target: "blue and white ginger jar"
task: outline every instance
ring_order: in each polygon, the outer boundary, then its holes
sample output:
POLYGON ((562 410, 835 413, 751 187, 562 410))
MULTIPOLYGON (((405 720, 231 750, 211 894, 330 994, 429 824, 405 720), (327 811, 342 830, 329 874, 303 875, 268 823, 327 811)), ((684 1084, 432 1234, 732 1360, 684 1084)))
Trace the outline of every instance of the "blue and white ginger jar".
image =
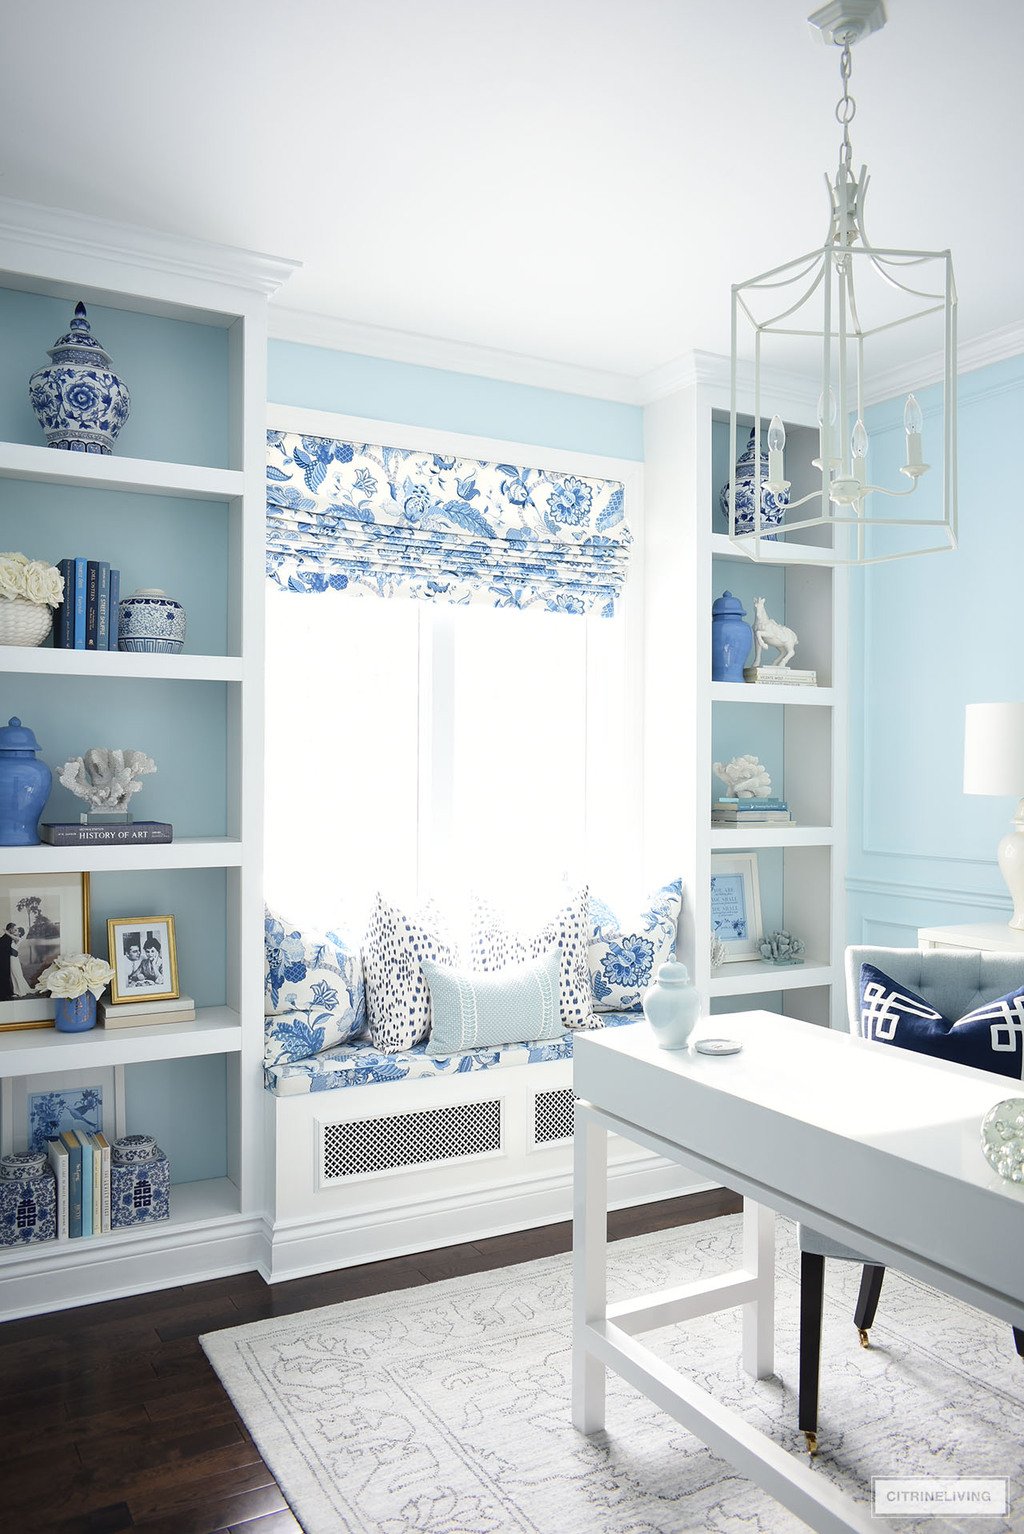
POLYGON ((69 331, 58 339, 48 352, 51 362, 34 373, 29 382, 29 398, 50 447, 80 452, 110 455, 115 439, 130 414, 130 390, 110 368, 111 358, 91 332, 84 303, 78 301, 69 331))
POLYGON ((180 653, 183 647, 186 631, 186 614, 183 606, 159 589, 141 589, 120 600, 118 626, 118 648, 122 651, 152 653, 180 653))
MULTIPOLYGON (((752 427, 747 447, 736 463, 735 530, 737 534, 753 533, 755 526, 755 495, 756 431, 752 427)), ((762 451, 760 467, 761 495, 761 529, 766 541, 778 541, 776 535, 769 530, 782 524, 789 499, 788 490, 776 494, 767 488, 769 458, 767 451, 762 451)), ((729 481, 721 489, 719 500, 720 508, 729 531, 729 481)))

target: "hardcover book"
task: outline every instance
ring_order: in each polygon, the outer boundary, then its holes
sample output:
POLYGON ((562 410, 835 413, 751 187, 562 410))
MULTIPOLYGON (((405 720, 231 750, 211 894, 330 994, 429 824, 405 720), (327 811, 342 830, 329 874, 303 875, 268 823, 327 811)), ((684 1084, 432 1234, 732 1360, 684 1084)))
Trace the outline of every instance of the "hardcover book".
POLYGON ((56 1193, 56 1223, 58 1239, 67 1239, 69 1232, 68 1228, 69 1212, 69 1155, 67 1147, 60 1138, 55 1137, 47 1141, 47 1151, 49 1163, 54 1172, 56 1193))
POLYGON ((95 649, 100 650, 107 650, 109 646, 109 593, 110 567, 108 562, 98 562, 98 569, 96 639, 95 649))
POLYGON ((99 1169, 98 1194, 94 1204, 94 1226, 97 1233, 108 1233, 111 1229, 111 1152, 110 1143, 101 1132, 92 1132, 91 1137, 94 1147, 96 1162, 99 1169))
POLYGON ((118 647, 118 633, 120 590, 120 569, 111 568, 109 580, 108 619, 108 649, 116 651, 118 647))
POLYGON ((114 1004, 107 997, 100 1001, 99 1006, 109 1012, 124 1016, 136 1015, 145 1016, 180 1010, 196 1008, 194 1000, 191 996, 182 995, 178 997, 150 1001, 140 1000, 131 1000, 114 1004))
POLYGON ((81 1208, 82 1236, 89 1236, 93 1235, 93 1196, 94 1174, 94 1152, 88 1131, 74 1131, 81 1148, 81 1208))
POLYGON ((70 558, 61 559, 58 567, 63 581, 64 598, 58 613, 54 631, 56 646, 62 648, 74 648, 75 576, 75 560, 70 558))
POLYGON ((817 686, 816 671, 766 666, 760 667, 744 667, 744 682, 760 685, 768 685, 817 686))
POLYGON ((78 1237, 82 1236, 82 1149, 76 1133, 72 1131, 64 1131, 60 1137, 68 1152, 69 1176, 69 1237, 78 1237))
POLYGON ((59 846, 86 845, 131 845, 169 843, 173 841, 173 829, 170 823, 150 821, 139 821, 124 825, 84 826, 79 823, 44 823, 39 826, 40 840, 48 845, 59 846))
POLYGON ((121 1009, 115 1005, 105 1009, 101 1003, 98 1015, 99 1025, 106 1028, 123 1028, 153 1026, 193 1021, 197 1015, 194 1007, 175 1008, 175 1010, 156 1014, 141 1014, 121 1015, 121 1009))
POLYGON ((92 560, 87 561, 86 594, 85 649, 93 650, 97 648, 97 635, 99 592, 99 562, 92 560))
POLYGON ((88 561, 83 557, 75 557, 74 562, 74 616, 73 649, 86 649, 86 594, 88 561))

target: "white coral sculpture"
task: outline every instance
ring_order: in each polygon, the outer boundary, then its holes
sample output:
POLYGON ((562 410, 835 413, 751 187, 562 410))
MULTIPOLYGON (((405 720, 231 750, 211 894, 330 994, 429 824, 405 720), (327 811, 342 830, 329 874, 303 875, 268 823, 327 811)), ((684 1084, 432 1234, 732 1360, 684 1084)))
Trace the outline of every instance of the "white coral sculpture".
POLYGON ((83 756, 67 761, 60 770, 60 782, 76 796, 86 801, 93 813, 115 813, 125 810, 132 796, 143 788, 140 778, 157 770, 154 760, 142 751, 101 748, 90 748, 83 756))
POLYGON ((729 796, 743 798, 769 798, 772 792, 770 775, 757 758, 751 754, 734 758, 727 764, 713 763, 713 771, 726 787, 729 796))

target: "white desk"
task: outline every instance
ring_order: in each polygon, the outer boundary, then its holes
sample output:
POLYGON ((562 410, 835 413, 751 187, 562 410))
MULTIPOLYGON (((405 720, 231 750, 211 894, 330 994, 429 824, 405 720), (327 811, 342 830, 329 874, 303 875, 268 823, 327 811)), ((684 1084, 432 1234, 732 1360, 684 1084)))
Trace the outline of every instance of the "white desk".
POLYGON ((918 929, 918 945, 923 948, 936 949, 962 948, 983 951, 1016 952, 1024 956, 1024 932, 1012 928, 1005 922, 945 926, 918 929))
POLYGON ((1010 1323, 1024 1326, 1024 1188, 1004 1182, 989 1167, 980 1148, 979 1123, 990 1105, 1023 1091, 1015 1082, 762 1012, 748 1012, 705 1023, 697 1034, 725 1033, 744 1042, 743 1052, 730 1058, 659 1050, 647 1026, 576 1034, 574 1045, 575 1132, 573 1421, 587 1434, 604 1427, 604 1371, 609 1366, 822 1534, 840 1530, 877 1531, 879 1525, 811 1468, 803 1455, 789 1454, 635 1340, 642 1331, 734 1306, 744 1306, 743 1363, 756 1378, 773 1372, 774 1209, 791 1216, 880 1262, 916 1276, 1010 1323), (738 1273, 609 1306, 606 1299, 606 1137, 609 1130, 696 1170, 745 1196, 744 1269, 738 1273))

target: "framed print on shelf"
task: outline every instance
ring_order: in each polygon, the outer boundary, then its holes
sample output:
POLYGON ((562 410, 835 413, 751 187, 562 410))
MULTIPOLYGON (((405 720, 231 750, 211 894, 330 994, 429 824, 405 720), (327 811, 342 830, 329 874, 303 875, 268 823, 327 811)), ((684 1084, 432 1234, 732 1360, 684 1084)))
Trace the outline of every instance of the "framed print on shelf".
POLYGON ((50 1072, 44 1075, 4 1079, 0 1084, 0 1154, 7 1154, 14 1150, 45 1148, 46 1139, 69 1129, 103 1132, 111 1142, 125 1133, 124 1066, 50 1072))
POLYGON ((14 875, 0 875, 0 1031, 53 1026, 54 1002, 49 996, 35 994, 33 989, 43 971, 61 954, 74 955, 89 951, 89 875, 84 873, 27 873, 14 875))
POLYGON ((174 999, 179 996, 179 989, 173 916, 110 918, 107 922, 109 962, 115 973, 111 985, 111 1000, 113 1004, 135 1001, 174 999))
POLYGON ((759 944, 763 935, 760 901, 757 857, 755 853, 711 854, 711 919, 712 931, 725 947, 725 963, 760 959, 759 944))

